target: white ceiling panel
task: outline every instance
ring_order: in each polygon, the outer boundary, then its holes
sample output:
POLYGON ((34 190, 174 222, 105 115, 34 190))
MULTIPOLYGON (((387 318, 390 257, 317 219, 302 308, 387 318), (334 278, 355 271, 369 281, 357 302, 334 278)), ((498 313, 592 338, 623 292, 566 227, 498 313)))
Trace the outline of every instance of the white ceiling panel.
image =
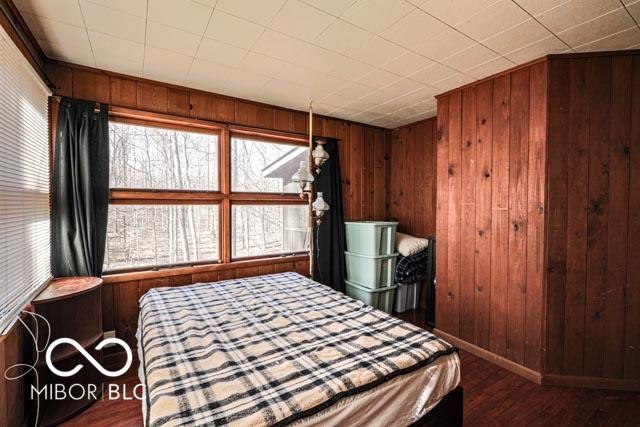
POLYGON ((103 0, 14 0, 47 56, 74 63, 293 108, 306 108, 310 99, 315 99, 317 110, 343 118, 390 127, 435 115, 434 95, 551 53, 640 48, 640 1, 633 0, 103 0))

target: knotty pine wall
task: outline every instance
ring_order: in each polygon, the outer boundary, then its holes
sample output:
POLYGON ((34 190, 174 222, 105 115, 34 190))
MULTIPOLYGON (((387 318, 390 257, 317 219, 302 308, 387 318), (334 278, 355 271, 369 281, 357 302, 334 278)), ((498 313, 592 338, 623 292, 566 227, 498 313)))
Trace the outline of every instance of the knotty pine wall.
POLYGON ((546 128, 546 97, 547 63, 540 62, 438 97, 437 142, 437 200, 436 213, 437 267, 436 325, 437 329, 514 363, 538 372, 541 366, 543 309, 546 128))
POLYGON ((559 58, 550 60, 549 117, 549 177, 548 280, 546 351, 546 371, 551 374, 635 380, 637 386, 640 375, 640 52, 635 52, 559 58))
MULTIPOLYGON (((49 60, 46 66, 47 74, 55 86, 53 94, 95 101, 152 113, 161 113, 252 127, 261 129, 306 134, 308 130, 308 113, 253 102, 172 85, 165 84, 49 60)), ((314 134, 341 139, 339 146, 342 177, 344 211, 347 220, 386 219, 385 188, 388 180, 386 152, 389 148, 390 132, 381 128, 315 115, 314 134)), ((236 278, 281 271, 296 271, 308 275, 309 265, 308 257, 290 258, 276 258, 264 261, 250 261, 189 269, 177 269, 139 275, 134 279, 121 280, 117 277, 106 277, 103 289, 103 324, 106 331, 115 329, 117 336, 134 345, 139 297, 152 287, 182 285, 202 281, 211 281, 236 278)))

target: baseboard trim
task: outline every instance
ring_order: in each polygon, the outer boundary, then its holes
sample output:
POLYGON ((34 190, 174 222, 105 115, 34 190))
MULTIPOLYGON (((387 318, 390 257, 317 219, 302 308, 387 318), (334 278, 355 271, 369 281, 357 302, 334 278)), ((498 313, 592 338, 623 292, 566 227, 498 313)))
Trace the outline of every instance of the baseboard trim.
POLYGON ((630 391, 635 392, 640 391, 640 380, 630 379, 591 377, 573 376, 557 374, 546 374, 542 376, 542 385, 569 387, 577 387, 595 389, 600 389, 624 391, 630 391))
POLYGON ((486 350, 449 334, 438 329, 434 329, 433 333, 447 341, 460 349, 464 350, 507 370, 533 382, 537 384, 542 384, 542 375, 538 372, 486 350))

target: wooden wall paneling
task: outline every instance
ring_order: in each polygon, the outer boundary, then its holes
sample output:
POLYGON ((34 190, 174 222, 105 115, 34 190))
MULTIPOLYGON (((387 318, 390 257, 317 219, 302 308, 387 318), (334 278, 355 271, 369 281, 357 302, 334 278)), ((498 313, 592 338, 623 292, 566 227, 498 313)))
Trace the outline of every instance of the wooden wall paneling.
POLYGON ((473 341, 476 345, 485 349, 489 349, 491 286, 491 227, 492 211, 491 207, 492 185, 492 150, 493 128, 493 81, 489 80, 477 86, 476 103, 476 151, 477 165, 475 173, 475 197, 476 207, 475 226, 474 291, 474 337, 473 341))
MULTIPOLYGON (((204 283, 211 282, 215 282, 219 280, 219 272, 217 271, 210 271, 212 272, 208 272, 196 273, 192 274, 192 279, 193 283, 198 283, 202 282, 204 283)), ((262 273, 265 274, 269 274, 267 273, 262 273)))
MULTIPOLYGON (((294 132, 301 133, 308 133, 308 115, 304 113, 300 112, 294 112, 294 132)), ((340 125, 346 122, 339 122, 340 125)))
POLYGON ((568 195, 566 166, 568 155, 570 132, 570 60, 558 60, 550 65, 549 111, 548 172, 548 189, 547 203, 549 208, 547 241, 548 251, 546 314, 546 336, 545 340, 546 358, 546 371, 552 373, 562 372, 564 343, 564 317, 567 250, 567 220, 566 203, 568 195))
POLYGON ((256 122, 255 126, 266 129, 274 129, 274 108, 269 107, 261 105, 257 105, 256 108, 256 122))
POLYGON ((591 83, 590 102, 589 187, 588 238, 587 269, 587 293, 586 297, 584 375, 591 376, 601 376, 603 372, 604 353, 606 342, 605 314, 606 302, 607 256, 608 235, 607 228, 609 208, 609 151, 610 131, 611 57, 595 57, 591 59, 590 74, 591 83))
POLYGON ((529 69, 530 73, 529 78, 530 89, 529 94, 530 105, 529 122, 529 134, 527 191, 527 224, 526 247, 527 258, 526 271, 525 345, 525 366, 537 371, 541 369, 542 329, 544 293, 545 251, 544 235, 545 231, 545 196, 546 174, 546 143, 547 121, 547 62, 543 62, 532 65, 529 69))
POLYGON ((385 202, 384 209, 385 219, 390 219, 389 208, 389 189, 392 185, 391 176, 391 154, 392 134, 392 130, 384 130, 384 150, 385 172, 384 171, 385 179, 384 181, 385 185, 385 202))
POLYGON ((253 267, 248 267, 238 268, 236 271, 236 278, 242 278, 258 276, 260 274, 259 272, 259 268, 260 267, 257 266, 253 267))
MULTIPOLYGON (((233 268, 234 269, 229 269, 220 271, 219 274, 219 280, 228 280, 235 279, 236 277, 237 269, 233 268)), ((290 271, 287 269, 278 271, 277 267, 275 272, 286 271, 290 271)), ((279 264, 277 265, 281 265, 283 264, 279 264)))
POLYGON ((627 270, 627 249, 629 194, 629 160, 631 91, 632 56, 618 56, 611 59, 611 106, 609 158, 609 200, 606 295, 605 322, 605 332, 606 342, 603 366, 603 376, 613 378, 622 378, 624 369, 624 354, 625 290, 627 270))
POLYGON ((74 68, 72 71, 72 97, 99 102, 110 103, 110 80, 108 75, 74 68))
POLYGON ((400 206, 400 218, 406 231, 410 234, 414 232, 413 216, 413 212, 415 205, 415 198, 416 198, 414 177, 415 179, 415 152, 414 148, 415 142, 415 126, 410 126, 406 128, 404 149, 405 161, 405 168, 400 173, 403 175, 404 181, 401 185, 403 185, 403 192, 404 196, 402 204, 400 206))
MULTIPOLYGON (((364 127, 362 134, 363 138, 362 145, 362 155, 363 159, 362 168, 361 191, 362 209, 361 218, 364 220, 374 220, 374 207, 376 188, 374 184, 374 131, 372 128, 364 127)), ((379 190, 384 191, 384 187, 379 190)))
POLYGON ((630 123, 631 129, 629 150, 630 155, 629 222, 628 229, 628 266, 626 288, 625 327, 624 378, 640 378, 640 265, 638 261, 640 257, 640 55, 634 55, 633 60, 633 71, 630 89, 632 102, 630 123))
POLYGON ((149 290, 156 287, 165 287, 180 286, 190 284, 194 282, 191 274, 185 274, 183 275, 168 276, 164 277, 151 279, 144 279, 138 281, 138 299, 140 298, 149 290))
POLYGON ((510 147, 509 143, 510 138, 511 86, 511 77, 508 73, 493 80, 492 168, 492 188, 491 205, 492 213, 491 236, 491 286, 489 351, 506 358, 507 320, 507 299, 509 256, 508 238, 509 234, 509 205, 510 147))
POLYGON ((385 208, 386 187, 385 184, 385 171, 387 167, 387 163, 385 157, 385 131, 377 128, 374 132, 373 151, 373 159, 374 163, 373 168, 373 181, 368 185, 372 185, 374 189, 374 202, 373 219, 378 220, 382 220, 386 219, 385 208))
POLYGON ((109 331, 114 330, 114 287, 110 285, 105 285, 101 287, 102 299, 102 323, 104 331, 109 331))
MULTIPOLYGON (((567 265, 564 316, 563 372, 572 375, 581 375, 583 368, 584 343, 585 297, 587 238, 588 180, 589 124, 589 95, 590 91, 589 74, 589 58, 570 60, 570 79, 569 94, 570 98, 569 115, 569 125, 568 184, 567 217, 567 265)), ((555 364, 555 370, 560 370, 559 359, 555 364)))
POLYGON ((437 114, 436 145, 437 166, 436 175, 437 194, 436 203, 436 302, 435 325, 438 330, 449 331, 447 311, 448 295, 448 198, 449 172, 448 148, 449 140, 449 97, 437 99, 438 116, 437 114))
POLYGON ((392 131, 390 147, 390 183, 387 187, 387 196, 389 207, 388 214, 389 220, 397 220, 401 223, 398 226, 398 231, 403 232, 409 231, 405 229, 406 224, 402 221, 399 221, 401 216, 401 207, 404 200, 405 189, 403 172, 406 168, 405 164, 406 160, 405 155, 405 144, 406 126, 392 131))
POLYGON ((168 109, 168 96, 167 87, 163 85, 145 83, 141 82, 137 82, 137 107, 146 111, 149 111, 161 113, 167 113, 168 109))
POLYGON ((52 62, 47 62, 45 68, 45 72, 51 81, 53 86, 52 91, 54 95, 70 97, 73 96, 73 88, 72 71, 70 68, 62 66, 52 62))
POLYGON ((362 127, 359 125, 350 125, 350 142, 349 146, 350 156, 350 166, 349 170, 350 176, 350 181, 348 203, 348 220, 360 220, 362 217, 362 190, 363 168, 362 135, 362 127))
POLYGON ((190 116, 195 119, 212 120, 212 121, 216 119, 216 98, 214 95, 201 92, 191 91, 190 94, 190 101, 191 107, 190 116))
POLYGON ((474 342, 474 325, 475 267, 475 243, 476 229, 475 225, 476 205, 476 156, 477 152, 476 141, 476 86, 466 87, 462 92, 461 158, 460 169, 461 200, 460 229, 460 338, 469 342, 474 342))
POLYGON ((294 114, 292 111, 276 109, 274 115, 274 129, 282 131, 294 131, 294 114))
POLYGON ((138 301, 139 293, 137 280, 105 286, 113 286, 114 304, 114 327, 118 338, 122 339, 133 348, 135 348, 136 342, 135 333, 137 329, 138 301))
POLYGON ((273 264, 265 264, 267 265, 263 265, 259 266, 259 274, 261 275, 272 274, 275 272, 275 268, 273 264))
POLYGON ((341 177, 342 185, 343 207, 343 214, 346 220, 350 220, 349 203, 351 182, 350 171, 351 166, 350 161, 350 126, 348 122, 341 121, 338 126, 338 137, 340 140, 338 147, 340 159, 341 177))
MULTIPOLYGON (((327 137, 328 138, 336 138, 337 136, 337 128, 338 120, 334 119, 326 119, 324 123, 324 131, 323 136, 327 137)), ((295 131, 295 127, 293 124, 292 127, 291 131, 295 131)), ((293 112, 292 114, 292 124, 294 121, 293 112)), ((378 131, 382 131, 380 128, 379 130, 375 130, 378 131)))
POLYGON ((238 100, 236 100, 234 104, 234 120, 236 124, 244 125, 249 126, 256 126, 258 121, 257 120, 257 106, 251 103, 238 100))
POLYGON ((449 123, 448 160, 449 167, 448 202, 447 269, 447 318, 446 322, 447 328, 446 332, 456 336, 460 335, 460 322, 461 262, 460 258, 461 250, 461 232, 460 234, 462 191, 461 185, 462 181, 461 151, 462 141, 461 129, 462 125, 462 92, 455 92, 449 96, 449 123))
POLYGON ((277 273, 282 272, 293 271, 294 267, 294 263, 292 262, 290 263, 283 263, 275 264, 274 267, 274 272, 277 273))
POLYGON ((220 96, 216 96, 216 107, 215 120, 223 122, 232 122, 235 118, 235 103, 233 99, 228 97, 220 96))
POLYGON ((189 91, 169 87, 167 93, 167 110, 169 114, 172 114, 185 117, 189 117, 191 108, 189 91))
POLYGON ((110 79, 110 104, 124 107, 133 108, 137 106, 137 87, 136 81, 112 76, 110 79))
POLYGON ((423 147, 424 137, 424 127, 423 123, 419 123, 414 126, 414 132, 412 144, 413 146, 413 165, 414 175, 411 183, 413 187, 413 205, 411 222, 412 220, 411 234, 417 236, 425 236, 423 225, 423 221, 425 209, 425 200, 429 183, 425 180, 424 171, 429 165, 425 165, 425 159, 426 155, 423 147))
POLYGON ((529 125, 529 68, 513 71, 511 78, 511 104, 509 202, 509 251, 510 255, 509 266, 509 274, 507 294, 507 357, 519 364, 524 364, 526 305, 527 226, 527 194, 529 125))

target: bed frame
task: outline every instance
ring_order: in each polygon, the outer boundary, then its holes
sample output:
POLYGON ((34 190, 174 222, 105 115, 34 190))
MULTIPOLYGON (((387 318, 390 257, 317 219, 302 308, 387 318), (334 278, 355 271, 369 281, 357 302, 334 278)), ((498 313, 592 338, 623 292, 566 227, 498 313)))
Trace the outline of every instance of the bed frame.
POLYGON ((411 427, 461 427, 463 424, 463 388, 458 386, 444 397, 433 409, 420 419, 411 425, 411 427))

